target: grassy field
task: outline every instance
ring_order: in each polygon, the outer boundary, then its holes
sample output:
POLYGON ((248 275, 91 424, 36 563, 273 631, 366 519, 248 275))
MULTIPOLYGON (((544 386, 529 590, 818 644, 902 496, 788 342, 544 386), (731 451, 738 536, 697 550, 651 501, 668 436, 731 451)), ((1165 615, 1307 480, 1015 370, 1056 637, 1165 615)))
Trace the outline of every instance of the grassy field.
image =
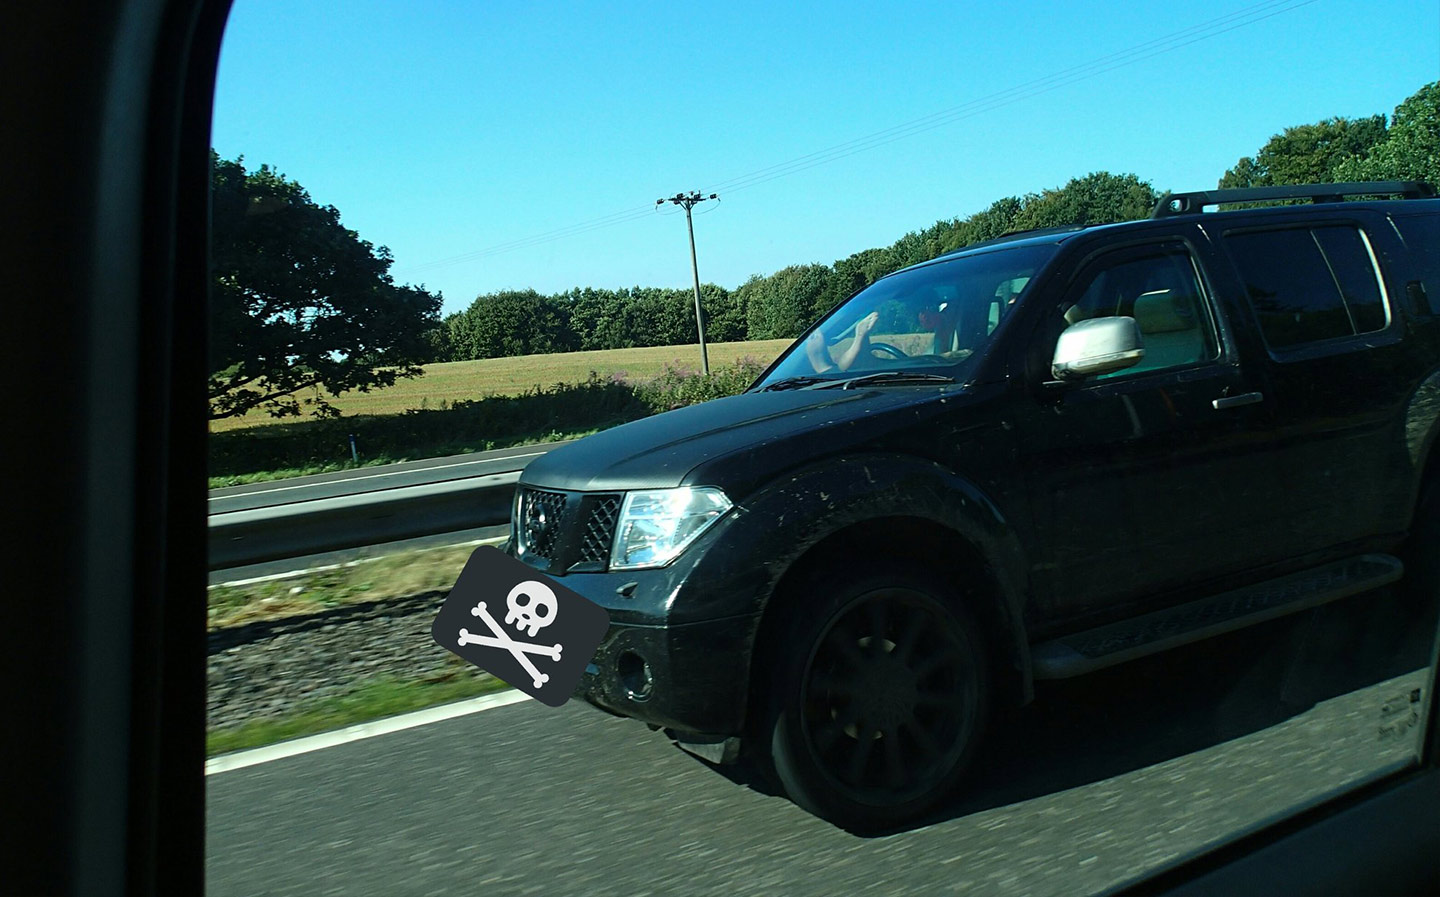
MULTIPOLYGON (((376 415, 397 415, 409 410, 442 410, 457 401, 475 400, 486 396, 515 396, 539 386, 547 387, 557 383, 581 383, 594 371, 604 377, 620 374, 633 381, 658 375, 667 364, 700 370, 700 353, 697 345, 686 345, 536 355, 428 365, 422 377, 401 381, 389 388, 366 393, 351 392, 330 400, 345 416, 376 415)), ((748 356, 767 365, 792 341, 778 340, 720 343, 707 346, 711 367, 732 363, 748 356)), ((293 422, 294 418, 276 419, 257 411, 242 417, 211 422, 211 433, 293 422)))

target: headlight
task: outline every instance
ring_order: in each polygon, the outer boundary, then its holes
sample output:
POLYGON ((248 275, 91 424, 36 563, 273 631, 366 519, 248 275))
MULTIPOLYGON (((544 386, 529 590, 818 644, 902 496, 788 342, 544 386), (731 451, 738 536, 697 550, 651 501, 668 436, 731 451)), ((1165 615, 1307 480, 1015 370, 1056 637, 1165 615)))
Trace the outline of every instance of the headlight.
POLYGON ((674 489, 627 492, 620 513, 610 566, 612 570, 663 566, 677 556, 712 524, 731 508, 732 504, 720 489, 708 487, 683 487, 674 489))

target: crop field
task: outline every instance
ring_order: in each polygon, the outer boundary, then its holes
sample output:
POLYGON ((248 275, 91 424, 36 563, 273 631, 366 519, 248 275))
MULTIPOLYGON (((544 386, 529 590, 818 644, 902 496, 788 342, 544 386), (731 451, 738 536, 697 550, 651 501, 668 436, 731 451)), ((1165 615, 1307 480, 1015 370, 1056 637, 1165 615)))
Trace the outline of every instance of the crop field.
MULTIPOLYGON (((619 375, 633 381, 656 376, 667 365, 699 371, 700 353, 698 345, 667 346, 548 354, 428 365, 422 377, 399 381, 390 388, 365 393, 351 392, 330 400, 345 416, 368 415, 397 415, 409 410, 442 410, 457 401, 478 399, 487 396, 515 396, 540 386, 584 382, 592 370, 604 377, 619 375)), ((790 339, 709 344, 708 351, 711 368, 749 357, 766 365, 791 343, 790 339)), ((277 419, 258 411, 242 417, 211 422, 211 433, 297 421, 293 418, 277 419)))

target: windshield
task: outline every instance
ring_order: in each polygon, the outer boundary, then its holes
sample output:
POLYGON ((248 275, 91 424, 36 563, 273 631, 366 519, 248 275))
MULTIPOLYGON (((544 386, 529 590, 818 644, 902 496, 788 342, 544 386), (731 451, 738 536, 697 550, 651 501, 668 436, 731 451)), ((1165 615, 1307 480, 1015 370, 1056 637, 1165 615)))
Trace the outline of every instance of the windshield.
POLYGON ((880 280, 849 299, 791 347, 758 386, 763 388, 794 377, 837 379, 879 371, 927 371, 952 375, 981 353, 1005 317, 1013 309, 1038 270, 1056 253, 1055 243, 986 252, 903 271, 880 280))

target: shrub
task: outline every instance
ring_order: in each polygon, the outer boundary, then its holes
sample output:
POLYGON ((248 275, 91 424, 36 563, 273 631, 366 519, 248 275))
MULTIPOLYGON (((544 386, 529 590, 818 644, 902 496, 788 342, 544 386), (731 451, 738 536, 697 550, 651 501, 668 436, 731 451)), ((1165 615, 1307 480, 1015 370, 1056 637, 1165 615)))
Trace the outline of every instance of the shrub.
POLYGON ((558 436, 603 429, 656 413, 743 392, 766 367, 749 356, 739 362, 715 367, 708 378, 682 364, 669 365, 655 378, 633 383, 622 374, 604 376, 592 371, 585 381, 533 388, 520 396, 495 396, 409 411, 396 415, 311 420, 217 433, 210 435, 210 476, 221 479, 242 478, 268 471, 315 472, 350 467, 350 434, 354 434, 362 463, 393 462, 554 440, 558 436))
POLYGON ((709 378, 685 366, 667 364, 659 375, 635 386, 637 396, 656 413, 741 393, 753 383, 766 366, 748 356, 737 362, 712 368, 709 378))

